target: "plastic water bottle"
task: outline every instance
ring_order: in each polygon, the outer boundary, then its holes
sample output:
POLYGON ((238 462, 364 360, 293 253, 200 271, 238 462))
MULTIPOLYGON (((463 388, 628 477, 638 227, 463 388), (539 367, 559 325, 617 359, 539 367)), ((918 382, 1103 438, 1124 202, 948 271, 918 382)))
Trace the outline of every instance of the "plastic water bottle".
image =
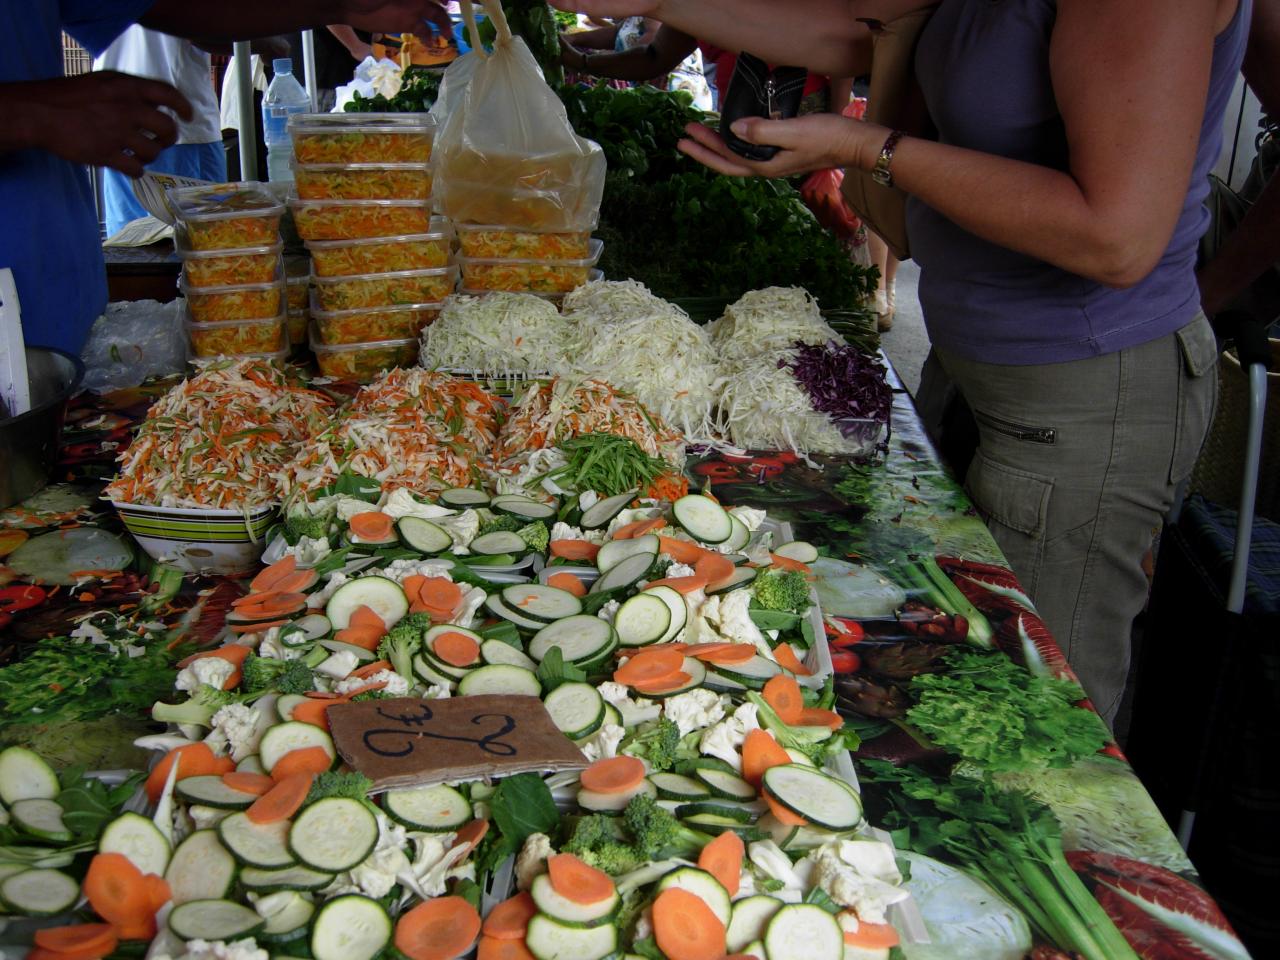
POLYGON ((293 177, 290 162, 292 151, 287 121, 291 115, 310 112, 311 106, 309 95, 292 73, 292 61, 288 58, 273 59, 274 77, 268 87, 262 103, 264 139, 267 147, 268 176, 270 181, 292 181, 293 177))

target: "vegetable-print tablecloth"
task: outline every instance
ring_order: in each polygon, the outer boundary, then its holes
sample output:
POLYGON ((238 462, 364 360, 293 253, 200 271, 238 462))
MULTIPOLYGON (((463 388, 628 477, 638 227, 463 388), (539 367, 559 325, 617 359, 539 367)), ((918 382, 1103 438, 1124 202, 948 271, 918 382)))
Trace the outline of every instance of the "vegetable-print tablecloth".
MULTIPOLYGON (((1053 882, 1051 869, 1035 876, 1004 876, 993 863, 1011 846, 1035 852, 1056 845, 1138 954, 1145 958, 1247 957, 1151 800, 1094 715, 1076 706, 1069 668, 962 490, 943 469, 899 383, 889 440, 877 458, 865 464, 820 457, 811 463, 785 453, 692 456, 688 473, 726 503, 760 506, 822 550, 814 569, 836 668, 839 706, 863 738, 856 760, 870 816, 894 832, 934 943, 906 947, 906 958, 1023 957, 1032 943, 1037 959, 1067 956, 1046 943, 1055 923, 1052 892, 1027 899, 1026 889, 1053 882), (973 881, 976 876, 1004 894, 1006 903, 973 881)), ((36 570, 0 567, 0 668, 0 688, 0 742, 27 742, 57 763, 123 768, 145 762, 129 743, 145 726, 146 706, 170 689, 172 656, 215 637, 237 586, 215 581, 157 582, 144 557, 103 570, 77 568, 87 529, 126 545, 128 539, 97 492, 129 430, 164 387, 77 398, 68 419, 57 484, 0 517, 0 562, 10 562, 23 543, 80 531, 65 549, 37 551, 36 570)))

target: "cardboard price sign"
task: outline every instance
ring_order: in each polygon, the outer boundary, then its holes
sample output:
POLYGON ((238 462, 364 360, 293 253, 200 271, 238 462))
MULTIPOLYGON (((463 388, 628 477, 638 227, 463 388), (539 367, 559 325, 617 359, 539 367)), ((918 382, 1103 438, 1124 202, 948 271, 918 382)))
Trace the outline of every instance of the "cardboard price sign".
POLYGON ((349 765, 372 780, 376 791, 493 776, 499 777, 527 771, 550 772, 585 768, 587 762, 579 750, 554 724, 540 699, 530 696, 481 695, 440 700, 401 698, 338 704, 326 711, 336 748, 349 765))

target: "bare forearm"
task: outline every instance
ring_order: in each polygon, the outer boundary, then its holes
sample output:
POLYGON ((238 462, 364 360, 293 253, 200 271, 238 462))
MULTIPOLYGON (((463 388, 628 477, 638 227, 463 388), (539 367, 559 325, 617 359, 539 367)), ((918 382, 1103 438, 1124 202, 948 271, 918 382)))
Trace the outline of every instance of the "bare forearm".
POLYGON ((1265 111, 1273 118, 1280 118, 1280 0, 1255 0, 1254 9, 1245 60, 1242 69, 1250 87, 1261 102, 1265 111))
POLYGON ((1237 228, 1230 234, 1215 256, 1200 273, 1199 278, 1204 310, 1211 315, 1218 312, 1228 305, 1268 267, 1280 261, 1280 177, 1273 176, 1237 228))
POLYGON ((140 22, 149 28, 173 35, 208 41, 226 41, 250 39, 323 26, 330 22, 341 22, 340 5, 336 0, 281 0, 268 4, 255 0, 223 0, 215 4, 192 4, 183 0, 158 0, 140 22))

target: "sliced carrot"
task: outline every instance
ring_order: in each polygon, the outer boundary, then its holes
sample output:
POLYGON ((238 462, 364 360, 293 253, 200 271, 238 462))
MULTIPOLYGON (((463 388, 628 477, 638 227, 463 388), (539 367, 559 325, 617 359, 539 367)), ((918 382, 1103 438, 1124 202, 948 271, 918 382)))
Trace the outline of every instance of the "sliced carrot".
POLYGON ((481 919, 477 910, 464 898, 457 896, 444 896, 425 901, 402 915, 395 926, 394 947, 411 960, 453 960, 469 951, 480 933, 481 919))
POLYGON ((249 646, 241 644, 227 644, 216 649, 198 652, 178 661, 177 668, 182 669, 198 659, 215 658, 226 660, 239 667, 253 650, 249 646))
POLYGON ((273 788, 275 782, 268 775, 249 772, 233 771, 222 776, 222 781, 227 787, 242 792, 262 796, 273 788))
POLYGON ((424 574, 413 574, 404 578, 401 585, 407 597, 414 598, 427 578, 424 574))
POLYGON ((313 569, 300 569, 279 579, 275 585, 275 589, 281 592, 304 592, 310 590, 319 580, 319 576, 313 569))
POLYGON ((704 847, 700 853, 697 862, 698 867, 714 876, 725 888, 732 898, 739 892, 742 867, 745 854, 745 846, 741 838, 730 829, 722 833, 704 847))
POLYGON ((277 782, 297 774, 318 774, 329 770, 333 764, 332 758, 323 748, 315 746, 292 750, 281 756, 271 770, 271 778, 277 782))
POLYGON ((121 941, 147 941, 153 939, 157 932, 157 924, 153 915, 128 923, 117 924, 116 929, 121 941))
POLYGON ((432 641, 432 652, 443 661, 452 666, 462 668, 474 664, 480 658, 480 647, 473 638, 463 633, 455 631, 447 631, 436 636, 432 641))
POLYGON ((343 695, 328 691, 306 691, 303 696, 310 699, 331 701, 344 699, 343 695))
POLYGON ((573 574, 565 572, 561 572, 550 575, 547 580, 547 585, 563 590, 579 598, 586 596, 587 590, 581 579, 573 574))
POLYGON ((178 780, 193 776, 212 774, 219 765, 218 759, 208 745, 202 742, 197 742, 170 750, 152 770, 147 779, 146 790, 152 803, 158 800, 174 763, 179 763, 178 780))
POLYGON ((733 562, 723 555, 712 551, 705 551, 694 565, 696 574, 706 577, 708 588, 714 588, 727 581, 735 572, 736 568, 733 562))
POLYGON ((765 771, 774 766, 792 763, 790 755, 768 732, 762 729, 755 729, 748 733, 742 746, 742 777, 758 788, 765 771))
POLYGON ((562 539, 550 541, 548 546, 551 556, 570 560, 594 562, 599 551, 599 545, 583 540, 562 539))
POLYGON ((385 634, 385 630, 374 626, 350 626, 337 631, 334 635, 334 639, 346 643, 371 651, 376 650, 382 638, 385 634))
POLYGON ((674 561, 689 565, 695 564, 705 551, 702 547, 689 541, 660 535, 660 553, 671 557, 674 561))
POLYGON ((390 516, 379 511, 369 511, 354 515, 347 521, 351 534, 361 542, 372 543, 384 542, 390 539, 394 533, 393 521, 390 516))
POLYGON ((136 923, 144 919, 151 910, 150 891, 142 873, 123 853, 96 853, 91 861, 83 882, 82 891, 97 914, 112 925, 136 923))
POLYGON ((802 691, 793 677, 780 673, 767 682, 762 691, 763 698, 786 725, 795 725, 799 723, 800 717, 805 707, 802 691))
POLYGON ((86 923, 59 927, 43 928, 35 931, 33 939, 36 945, 47 950, 68 953, 80 950, 102 950, 96 956, 104 956, 114 950, 118 939, 112 926, 106 923, 86 923))
POLYGON ((447 611, 451 613, 456 609, 461 602, 463 594, 461 588, 450 580, 444 577, 428 577, 420 587, 416 598, 426 606, 437 611, 447 611))
POLYGON ((796 675, 809 676, 813 672, 799 660, 790 644, 784 642, 777 645, 773 650, 774 657, 778 664, 796 675))
POLYGON ((278 822, 289 819, 301 808, 310 790, 314 777, 310 774, 296 774, 277 781, 272 789, 257 799, 246 811, 246 816, 254 823, 265 824, 278 822))
POLYGON ((348 626, 376 628, 385 633, 387 627, 383 618, 367 605, 359 605, 352 611, 348 622, 348 626))
POLYGON ((614 882, 607 874, 585 863, 573 854, 561 853, 547 858, 547 866, 551 887, 559 895, 577 904, 593 904, 609 898, 615 894, 614 882))
MULTIPOLYGON (((100 960, 115 951, 120 939, 118 931, 109 925, 88 924, 78 926, 105 926, 109 933, 109 939, 103 939, 83 945, 72 945, 63 950, 55 950, 38 946, 26 954, 27 960, 100 960)), ((50 928, 54 930, 75 929, 76 928, 50 928)))
POLYGON ((844 941, 846 945, 871 950, 890 949, 898 945, 900 941, 899 934, 891 924, 885 923, 871 923, 859 920, 856 931, 844 930, 844 941))
POLYGON ((316 726, 327 731, 329 730, 329 722, 327 716, 327 711, 329 707, 341 702, 346 702, 346 698, 341 697, 334 699, 309 699, 296 705, 291 712, 290 720, 316 726))
POLYGON ((297 568, 296 556, 290 554, 260 571, 253 579, 250 584, 250 591, 256 593, 272 590, 280 579, 295 572, 297 568))
POLYGON ((475 849, 487 834, 490 822, 486 819, 475 819, 462 826, 455 835, 451 848, 455 848, 464 844, 468 845, 468 854, 475 849))
POLYGON ((658 948, 668 960, 719 960, 726 952, 726 927, 702 899, 689 891, 678 887, 670 887, 659 894, 652 906, 654 935, 658 948))
POLYGON ((637 538, 658 529, 666 528, 667 523, 665 519, 659 517, 650 519, 637 521, 619 526, 612 534, 612 539, 619 540, 637 538))
POLYGON ((496 905, 484 920, 483 931, 485 937, 503 940, 520 940, 524 938, 529 920, 537 913, 538 909, 528 891, 523 891, 496 905))
POLYGON ((478 946, 476 956, 477 960, 534 960, 534 956, 529 950, 524 941, 523 933, 519 939, 501 939, 486 935, 481 937, 478 946))
MULTIPOLYGON (((232 633, 239 635, 262 632, 274 628, 283 627, 289 623, 289 619, 279 619, 268 621, 258 621, 248 624, 230 624, 229 628, 232 633)), ((224 689, 233 689, 235 685, 224 684, 224 689)))
POLYGON ((619 755, 614 757, 598 759, 580 773, 580 783, 583 788, 602 794, 613 794, 626 792, 640 785, 645 775, 645 767, 643 761, 629 755, 619 755))
POLYGON ((645 588, 645 590, 660 586, 670 587, 680 593, 686 595, 705 588, 708 580, 703 576, 695 574, 687 576, 664 578, 649 582, 645 588))
POLYGON ((757 655, 753 644, 747 643, 722 642, 691 645, 685 653, 689 656, 705 662, 717 664, 729 664, 742 663, 752 659, 757 655))
POLYGON ((387 687, 388 682, 384 680, 382 681, 371 682, 349 691, 341 698, 344 702, 348 701, 361 694, 378 691, 387 687))
POLYGON ((771 553, 771 568, 778 570, 791 570, 798 571, 807 575, 811 573, 810 567, 803 563, 775 553, 771 553))
POLYGON ((643 694, 658 695, 676 691, 688 685, 692 679, 691 675, 683 671, 678 672, 661 680, 648 683, 635 683, 631 685, 636 691, 643 694))
POLYGON ((377 660, 352 671, 351 676, 363 679, 385 670, 393 670, 393 666, 388 660, 377 660))
POLYGON ((819 708, 805 708, 801 713, 795 725, 802 726, 812 726, 816 727, 823 726, 833 730, 839 730, 844 724, 843 718, 835 711, 819 708))
POLYGON ((806 826, 809 821, 785 807, 771 796, 765 792, 764 797, 771 812, 775 819, 785 826, 806 826))
POLYGON ((667 649, 663 646, 643 650, 627 660, 614 672, 613 679, 618 683, 630 685, 637 682, 644 683, 651 683, 668 679, 681 670, 684 658, 683 652, 667 649))
POLYGON ((242 610, 260 605, 276 595, 276 591, 264 591, 247 594, 232 600, 230 605, 233 609, 242 610))
POLYGON ((147 885, 153 914, 166 904, 172 897, 171 889, 165 878, 157 874, 145 874, 144 879, 147 885))

